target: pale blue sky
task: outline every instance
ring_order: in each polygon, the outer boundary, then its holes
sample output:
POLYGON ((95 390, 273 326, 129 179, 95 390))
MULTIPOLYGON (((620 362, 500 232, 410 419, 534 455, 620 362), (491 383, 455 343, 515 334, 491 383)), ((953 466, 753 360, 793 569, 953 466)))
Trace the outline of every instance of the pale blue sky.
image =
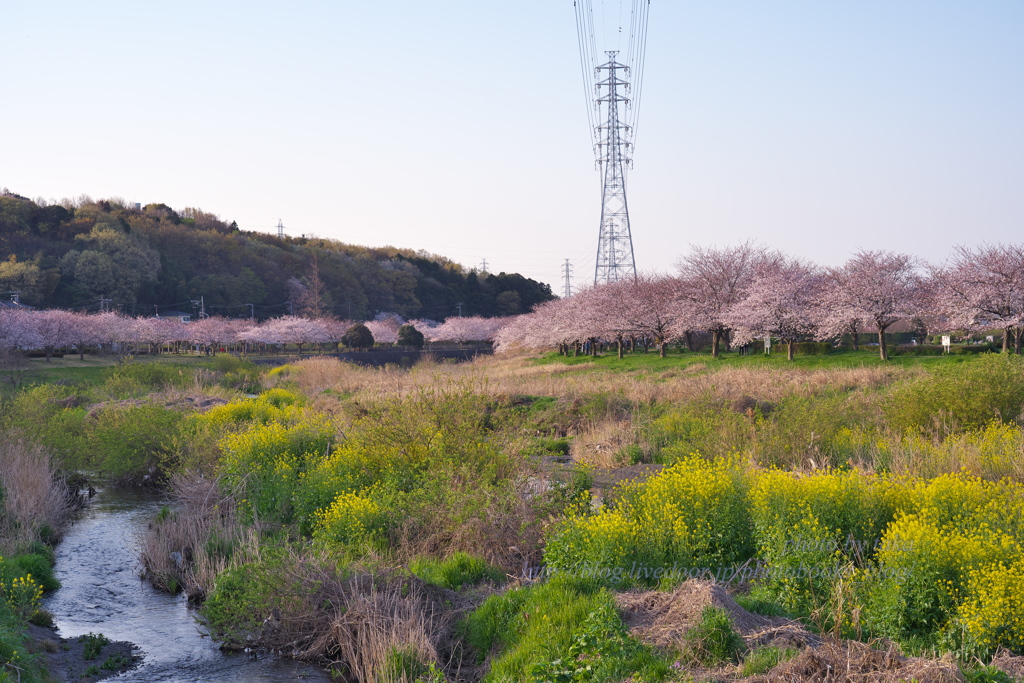
MULTIPOLYGON (((517 271, 559 286, 561 260, 571 257, 579 284, 592 279, 599 210, 599 182, 589 145, 571 0, 503 2, 89 2, 0 0, 0 51, 5 94, 0 104, 0 185, 27 196, 53 198, 83 194, 203 208, 250 229, 271 231, 281 217, 291 234, 310 233, 354 243, 428 249, 470 266, 487 259, 490 271, 517 271)), ((942 260, 954 244, 1021 240, 1024 206, 1024 2, 1016 1, 698 2, 651 0, 647 70, 637 149, 628 187, 638 267, 666 271, 690 243, 726 243, 749 238, 825 264, 841 263, 856 248, 890 248, 942 260)), ((615 48, 618 2, 593 1, 606 47, 615 48)))

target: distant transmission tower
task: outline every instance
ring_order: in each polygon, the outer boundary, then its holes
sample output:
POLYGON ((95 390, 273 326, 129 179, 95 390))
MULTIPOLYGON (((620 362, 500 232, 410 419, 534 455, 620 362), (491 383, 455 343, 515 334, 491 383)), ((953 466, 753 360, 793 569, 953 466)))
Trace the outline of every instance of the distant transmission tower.
POLYGON ((285 225, 284 227, 283 222, 280 218, 277 227, 277 237, 283 240, 285 225))
POLYGON ((572 266, 568 257, 562 267, 562 270, 564 279, 563 298, 569 298, 572 294, 572 266))
POLYGON ((588 114, 598 168, 602 173, 602 204, 594 284, 606 284, 637 276, 626 193, 626 170, 632 166, 632 153, 636 132, 646 48, 649 0, 633 0, 629 31, 629 44, 624 63, 618 62, 619 50, 604 50, 607 61, 598 65, 593 20, 592 0, 576 0, 575 5, 582 70, 588 103, 588 114))

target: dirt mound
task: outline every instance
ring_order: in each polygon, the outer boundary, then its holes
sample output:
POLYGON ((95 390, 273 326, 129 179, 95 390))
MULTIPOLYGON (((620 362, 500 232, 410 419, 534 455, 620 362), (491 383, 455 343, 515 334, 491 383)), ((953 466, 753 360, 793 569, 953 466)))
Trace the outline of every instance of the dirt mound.
MULTIPOLYGON (((855 641, 839 641, 811 633, 801 623, 778 617, 767 617, 751 613, 736 603, 723 586, 709 581, 689 580, 671 592, 643 591, 624 592, 616 595, 617 606, 632 635, 652 646, 669 652, 685 650, 685 635, 698 621, 705 607, 714 606, 724 610, 750 650, 770 646, 798 649, 800 653, 794 658, 780 664, 767 674, 745 679, 738 678, 738 667, 728 666, 714 672, 714 679, 746 680, 752 683, 783 681, 795 683, 884 683, 913 680, 923 683, 958 683, 964 680, 954 660, 933 660, 905 657, 891 643, 885 650, 855 641)), ((1024 667, 1024 659, 1006 655, 1006 664, 1024 667)))
POLYGON ((813 681, 827 683, 885 683, 901 681, 916 681, 920 683, 962 683, 964 679, 953 659, 932 660, 902 656, 893 645, 886 650, 880 650, 856 641, 838 641, 828 640, 815 647, 805 648, 798 656, 777 666, 768 674, 749 679, 750 682, 813 681))
POLYGON ((685 634, 697 623, 705 607, 711 605, 723 609, 729 616, 736 631, 743 637, 750 648, 768 644, 790 647, 804 647, 818 644, 820 640, 796 622, 781 618, 771 618, 754 614, 739 606, 722 585, 707 581, 688 580, 671 592, 645 591, 634 591, 617 594, 616 601, 624 622, 629 626, 632 634, 643 641, 661 649, 674 650, 683 648, 685 634))
POLYGON ((1024 679, 1024 657, 1014 655, 1006 650, 1002 650, 991 660, 991 665, 1015 679, 1024 679))
POLYGON ((126 409, 152 403, 162 405, 166 408, 178 410, 203 412, 217 406, 227 404, 227 400, 220 397, 198 394, 163 396, 158 394, 146 399, 129 399, 105 401, 87 406, 86 419, 98 419, 98 413, 108 409, 126 409))

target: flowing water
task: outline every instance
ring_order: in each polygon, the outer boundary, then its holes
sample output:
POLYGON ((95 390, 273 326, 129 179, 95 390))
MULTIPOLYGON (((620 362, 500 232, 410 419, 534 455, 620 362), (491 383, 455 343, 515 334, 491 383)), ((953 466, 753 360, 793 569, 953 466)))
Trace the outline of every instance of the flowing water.
POLYGON ((134 642, 144 655, 140 667, 110 680, 141 682, 209 682, 258 683, 302 680, 309 682, 330 681, 329 676, 314 667, 265 655, 229 654, 221 651, 194 617, 183 595, 174 596, 154 589, 140 578, 139 540, 163 503, 158 495, 148 492, 111 488, 99 492, 76 523, 71 526, 56 551, 56 574, 63 586, 44 600, 44 606, 53 613, 60 636, 68 638, 91 632, 101 633, 111 639, 134 642))

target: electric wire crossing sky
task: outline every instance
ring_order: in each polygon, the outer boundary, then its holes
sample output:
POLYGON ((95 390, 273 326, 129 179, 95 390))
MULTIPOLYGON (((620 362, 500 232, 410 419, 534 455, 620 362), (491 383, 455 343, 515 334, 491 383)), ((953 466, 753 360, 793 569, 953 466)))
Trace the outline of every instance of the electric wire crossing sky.
POLYGON ((636 270, 626 192, 626 170, 631 167, 642 89, 649 7, 649 0, 633 0, 630 15, 629 41, 624 63, 618 61, 620 50, 604 50, 604 63, 597 64, 597 48, 594 27, 592 0, 576 0, 575 5, 580 56, 593 146, 598 169, 602 175, 602 204, 594 284, 605 284, 636 276, 636 270))

